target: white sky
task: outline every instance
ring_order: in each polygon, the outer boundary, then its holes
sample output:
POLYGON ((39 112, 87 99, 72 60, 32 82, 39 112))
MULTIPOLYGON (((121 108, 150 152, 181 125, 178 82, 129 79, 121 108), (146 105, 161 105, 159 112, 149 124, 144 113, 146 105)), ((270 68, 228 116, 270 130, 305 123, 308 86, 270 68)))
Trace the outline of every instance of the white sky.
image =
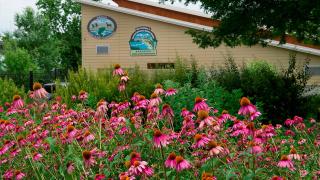
MULTIPOLYGON (((12 31, 16 28, 14 24, 14 17, 16 13, 20 13, 23 9, 29 6, 30 7, 36 8, 35 4, 37 0, 0 0, 0 34, 7 31, 12 31)), ((179 3, 177 2, 172 6, 176 6, 194 10, 200 11, 199 6, 200 5, 195 5, 191 4, 187 7, 185 7, 183 3, 179 3)), ((159 0, 149 0, 147 1, 159 2, 159 0)), ((111 0, 103 0, 103 2, 107 2, 111 0)), ((166 2, 166 4, 171 5, 171 3, 170 2, 166 2)))

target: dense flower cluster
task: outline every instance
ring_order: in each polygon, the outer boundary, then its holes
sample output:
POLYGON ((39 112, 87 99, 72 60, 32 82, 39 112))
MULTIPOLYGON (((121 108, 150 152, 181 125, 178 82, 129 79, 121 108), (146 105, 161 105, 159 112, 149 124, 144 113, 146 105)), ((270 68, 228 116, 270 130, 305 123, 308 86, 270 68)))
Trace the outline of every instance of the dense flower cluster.
MULTIPOLYGON (((306 120, 298 116, 287 120, 284 125, 260 124, 257 119, 261 114, 246 96, 240 100, 239 112, 236 117, 225 111, 220 112, 209 105, 205 98, 196 97, 193 109, 182 108, 181 113, 182 121, 176 121, 174 110, 169 104, 164 104, 164 99, 174 95, 179 92, 172 88, 165 90, 159 83, 149 99, 136 92, 131 98, 123 102, 108 102, 100 99, 95 109, 86 107, 84 102, 88 99, 88 92, 80 91, 78 97, 74 96, 74 106, 70 107, 63 103, 59 97, 52 101, 46 99, 47 94, 40 84, 35 84, 31 102, 26 104, 19 95, 15 95, 10 106, 1 113, 0 128, 0 173, 3 179, 45 179, 50 176, 56 179, 72 178, 77 179, 146 179, 150 178, 159 179, 172 177, 184 179, 224 179, 228 178, 243 179, 250 176, 256 179, 291 179, 296 177, 317 179, 320 175, 320 133, 319 123, 312 119, 306 120)), ((129 79, 120 66, 116 66, 113 74, 121 77, 121 82, 127 83, 129 79)), ((119 86, 119 90, 124 92, 125 88, 119 86)))

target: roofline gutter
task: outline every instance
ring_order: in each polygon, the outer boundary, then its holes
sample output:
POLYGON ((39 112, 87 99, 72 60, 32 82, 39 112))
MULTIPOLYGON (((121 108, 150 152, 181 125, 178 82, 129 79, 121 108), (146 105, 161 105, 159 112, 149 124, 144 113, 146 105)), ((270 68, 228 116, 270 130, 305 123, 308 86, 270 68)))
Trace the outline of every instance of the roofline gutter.
POLYGON ((297 45, 288 43, 282 44, 280 44, 280 42, 275 40, 271 40, 269 39, 264 41, 270 46, 282 48, 295 51, 305 53, 314 55, 319 56, 320 56, 320 50, 315 49, 307 47, 297 45))

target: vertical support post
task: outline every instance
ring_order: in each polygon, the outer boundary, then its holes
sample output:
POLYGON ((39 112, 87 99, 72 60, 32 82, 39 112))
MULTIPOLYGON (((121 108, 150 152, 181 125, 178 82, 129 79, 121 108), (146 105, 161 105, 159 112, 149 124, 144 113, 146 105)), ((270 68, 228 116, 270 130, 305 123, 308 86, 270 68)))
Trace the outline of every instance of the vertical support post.
POLYGON ((33 71, 29 71, 29 83, 30 89, 32 92, 33 88, 33 71))

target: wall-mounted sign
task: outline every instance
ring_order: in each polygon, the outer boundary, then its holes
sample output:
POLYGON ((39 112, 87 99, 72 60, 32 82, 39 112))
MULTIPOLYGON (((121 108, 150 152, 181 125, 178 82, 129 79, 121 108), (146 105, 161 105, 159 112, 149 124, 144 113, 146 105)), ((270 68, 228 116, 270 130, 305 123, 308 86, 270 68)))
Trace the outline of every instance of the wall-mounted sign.
POLYGON ((136 28, 136 31, 133 33, 129 42, 131 53, 130 51, 131 56, 153 56, 157 55, 157 49, 156 51, 157 44, 157 40, 155 34, 152 32, 150 27, 147 27, 144 26, 136 28))
POLYGON ((117 25, 115 21, 110 17, 106 16, 97 16, 90 20, 87 27, 89 33, 94 37, 97 38, 107 38, 111 36, 116 30, 117 29, 117 25))

